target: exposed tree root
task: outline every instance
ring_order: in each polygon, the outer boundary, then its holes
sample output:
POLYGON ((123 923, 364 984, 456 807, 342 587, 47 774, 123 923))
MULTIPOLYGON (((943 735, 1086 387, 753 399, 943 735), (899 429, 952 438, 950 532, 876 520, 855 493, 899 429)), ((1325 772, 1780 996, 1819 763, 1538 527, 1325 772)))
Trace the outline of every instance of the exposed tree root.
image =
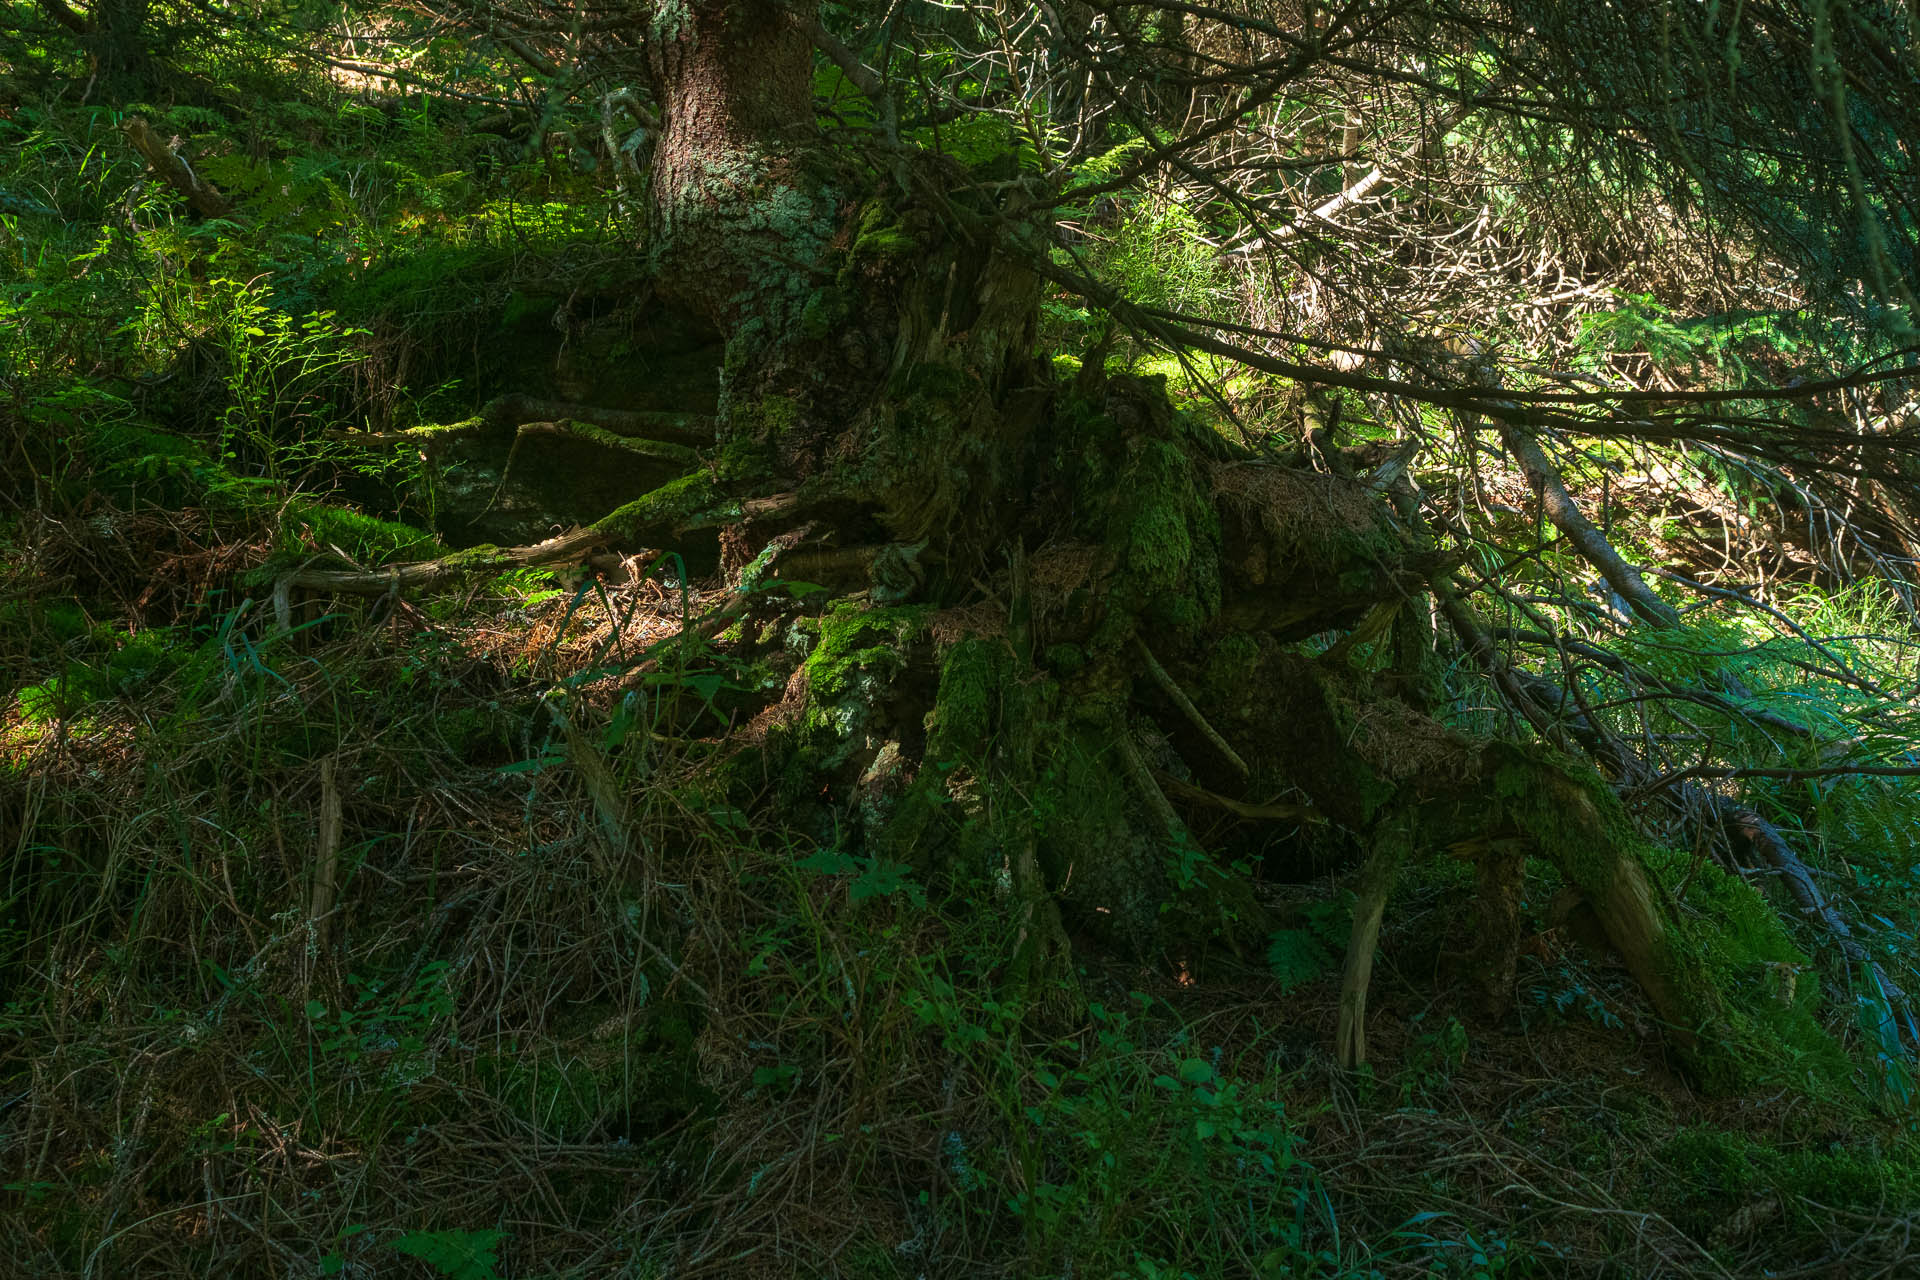
POLYGON ((1116 735, 1115 749, 1136 792, 1165 834, 1168 840, 1176 844, 1189 843, 1191 839, 1185 827, 1153 776, 1129 734, 1123 729, 1116 735))
POLYGON ((1335 1056, 1342 1067, 1354 1069, 1367 1061, 1365 1015, 1372 968, 1386 902, 1402 862, 1411 850, 1412 837, 1404 817, 1395 817, 1382 824, 1360 876, 1345 961, 1343 966, 1335 1041, 1335 1056))
POLYGON ((1326 822, 1325 816, 1311 806, 1303 804, 1253 804, 1226 797, 1161 772, 1155 772, 1154 777, 1166 793, 1192 803, 1217 808, 1249 820, 1296 822, 1326 822))

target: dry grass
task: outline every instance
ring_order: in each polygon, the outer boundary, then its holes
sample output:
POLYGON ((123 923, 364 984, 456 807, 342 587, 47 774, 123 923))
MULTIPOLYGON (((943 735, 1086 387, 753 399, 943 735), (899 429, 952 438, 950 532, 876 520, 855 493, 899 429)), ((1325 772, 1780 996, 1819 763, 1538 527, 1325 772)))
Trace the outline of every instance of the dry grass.
MULTIPOLYGON (((1317 1274, 1469 1275, 1473 1240, 1539 1259, 1531 1274, 1720 1276, 1844 1257, 1855 1275, 1900 1274, 1912 1218, 1899 1204, 1826 1213, 1788 1190, 1750 1236, 1712 1242, 1698 1212, 1682 1226, 1654 1202, 1699 1205, 1663 1151, 1703 1106, 1657 1060, 1657 1038, 1544 1015, 1467 1033, 1464 1059, 1437 1045, 1432 973, 1415 970, 1449 898, 1434 893, 1396 907, 1376 997, 1374 1074, 1355 1078, 1330 1064, 1334 975, 1285 995, 1264 975, 1086 954, 1085 994, 1110 1016, 1043 1030, 993 1011, 1006 928, 990 892, 853 898, 850 877, 803 866, 820 838, 756 817, 763 780, 724 751, 717 721, 676 711, 671 681, 648 685, 644 730, 600 751, 625 800, 624 823, 609 829, 576 764, 502 773, 554 749, 544 697, 557 683, 678 632, 682 597, 645 580, 529 606, 496 591, 419 611, 343 615, 277 641, 261 608, 221 633, 203 590, 260 554, 176 525, 167 557, 205 567, 198 595, 169 596, 166 615, 201 654, 138 695, 99 700, 60 725, 11 716, 0 755, 0 838, 7 853, 4 1035, 0 1035, 0 1274, 26 1276, 248 1276, 436 1274, 392 1247, 409 1231, 500 1231, 498 1274, 514 1276, 1010 1276, 1125 1272, 1132 1250, 1188 1257, 1197 1274, 1276 1274, 1235 1207, 1270 1195, 1299 1230, 1297 1258, 1322 1255, 1317 1274), (1258 1174, 1250 1138, 1194 1142, 1194 1098, 1157 1083, 1193 1061, 1215 1064, 1244 1111, 1290 1144, 1282 1172, 1258 1174), (341 890, 323 928, 309 912, 327 764, 342 795, 341 890), (1068 1194, 1060 1221, 1008 1204, 1051 1188, 1068 1194)), ((131 610, 156 563, 137 541, 48 531, 0 592, 28 592, 50 570, 116 585, 131 610)), ((1714 1121, 1772 1141, 1807 1142, 1839 1113, 1770 1099, 1714 1121)), ((584 683, 567 712, 591 741, 610 722, 616 679, 584 683)), ((70 655, 17 635, 20 680, 44 678, 70 655)))

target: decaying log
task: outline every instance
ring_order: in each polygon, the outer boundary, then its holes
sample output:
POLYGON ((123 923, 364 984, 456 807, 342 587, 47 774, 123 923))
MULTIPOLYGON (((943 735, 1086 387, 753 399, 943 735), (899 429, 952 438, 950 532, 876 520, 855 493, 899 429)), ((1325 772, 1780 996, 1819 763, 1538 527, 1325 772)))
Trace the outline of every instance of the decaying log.
POLYGON ((196 212, 211 218, 228 217, 233 211, 231 202, 215 188, 201 179, 187 162, 156 134, 142 117, 132 116, 125 122, 123 129, 130 142, 161 180, 185 198, 196 212))

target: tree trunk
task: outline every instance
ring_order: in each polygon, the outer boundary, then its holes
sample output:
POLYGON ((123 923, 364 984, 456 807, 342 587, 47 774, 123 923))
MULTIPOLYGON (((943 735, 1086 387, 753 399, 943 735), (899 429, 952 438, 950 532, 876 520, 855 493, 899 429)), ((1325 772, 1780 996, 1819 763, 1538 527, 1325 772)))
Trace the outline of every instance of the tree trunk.
POLYGON ((689 0, 660 5, 651 23, 649 48, 657 98, 664 110, 663 130, 653 152, 651 238, 663 291, 725 329, 753 314, 769 269, 783 275, 781 260, 815 257, 798 233, 829 211, 814 206, 825 193, 807 174, 809 155, 818 139, 812 115, 812 49, 792 11, 769 0, 689 0))
MULTIPOLYGON (((1267 928, 1232 857, 1301 855, 1301 842, 1382 848, 1401 830, 1420 833, 1408 861, 1475 840, 1518 841, 1560 864, 1596 903, 1684 1052, 1699 1051, 1720 999, 1671 939, 1616 804, 1605 810, 1567 768, 1448 732, 1428 715, 1432 681, 1416 670, 1429 641, 1383 605, 1424 598, 1444 559, 1403 528, 1367 484, 1256 458, 1173 411, 1160 381, 1086 370, 1069 387, 1035 358, 1039 279, 1028 263, 1051 241, 1022 184, 968 172, 946 157, 891 152, 864 166, 827 154, 811 126, 811 54, 799 25, 769 0, 700 0, 662 7, 653 27, 653 71, 666 118, 653 176, 651 245, 659 295, 704 317, 727 338, 713 459, 600 521, 600 533, 655 547, 695 529, 719 529, 727 566, 760 580, 818 579, 834 591, 796 601, 774 592, 741 623, 737 655, 786 692, 755 721, 764 769, 787 819, 872 857, 910 864, 964 894, 1004 898, 1018 923, 1003 975, 1035 996, 1062 990, 1068 930, 1195 963, 1208 942, 1259 943, 1267 928), (1372 615, 1380 633, 1310 661, 1296 643, 1372 615), (1264 817, 1303 811, 1342 834, 1274 842, 1264 817), (1374 675, 1348 666, 1365 644, 1410 655, 1403 671, 1374 675), (1556 825, 1573 797, 1590 810, 1588 827, 1556 825), (1210 850, 1191 834, 1202 820, 1217 834, 1210 850), (1592 852, 1595 822, 1608 831, 1604 855, 1592 852)), ((1366 956, 1353 955, 1343 1048, 1362 1045, 1366 956)), ((1487 944, 1496 991, 1511 983, 1511 945, 1487 944)), ((1519 860, 1506 852, 1488 874, 1506 895, 1519 860)), ((1500 899, 1485 918, 1517 932, 1517 903, 1500 899)), ((1376 921, 1354 932, 1370 953, 1376 921)))

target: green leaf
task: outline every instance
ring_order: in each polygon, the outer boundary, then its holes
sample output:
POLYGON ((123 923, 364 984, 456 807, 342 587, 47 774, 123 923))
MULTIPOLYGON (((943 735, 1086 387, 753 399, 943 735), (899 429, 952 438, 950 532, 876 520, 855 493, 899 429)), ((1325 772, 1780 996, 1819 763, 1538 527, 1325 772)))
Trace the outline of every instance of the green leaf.
POLYGON ((800 868, 821 875, 832 875, 853 874, 860 870, 859 863, 851 856, 837 849, 821 849, 796 863, 800 868))
POLYGON ((466 1231, 450 1230, 438 1232, 413 1232, 393 1242, 395 1250, 421 1260, 451 1280, 500 1280, 495 1249, 507 1233, 497 1230, 466 1231))
POLYGON ((1178 1069, 1179 1078, 1187 1084, 1197 1085, 1210 1083, 1216 1078, 1213 1068, 1202 1059, 1190 1058, 1182 1061, 1178 1069))
POLYGON ((547 768, 566 763, 566 755, 549 753, 533 759, 525 760, 499 767, 497 771, 502 774, 537 773, 547 768))

